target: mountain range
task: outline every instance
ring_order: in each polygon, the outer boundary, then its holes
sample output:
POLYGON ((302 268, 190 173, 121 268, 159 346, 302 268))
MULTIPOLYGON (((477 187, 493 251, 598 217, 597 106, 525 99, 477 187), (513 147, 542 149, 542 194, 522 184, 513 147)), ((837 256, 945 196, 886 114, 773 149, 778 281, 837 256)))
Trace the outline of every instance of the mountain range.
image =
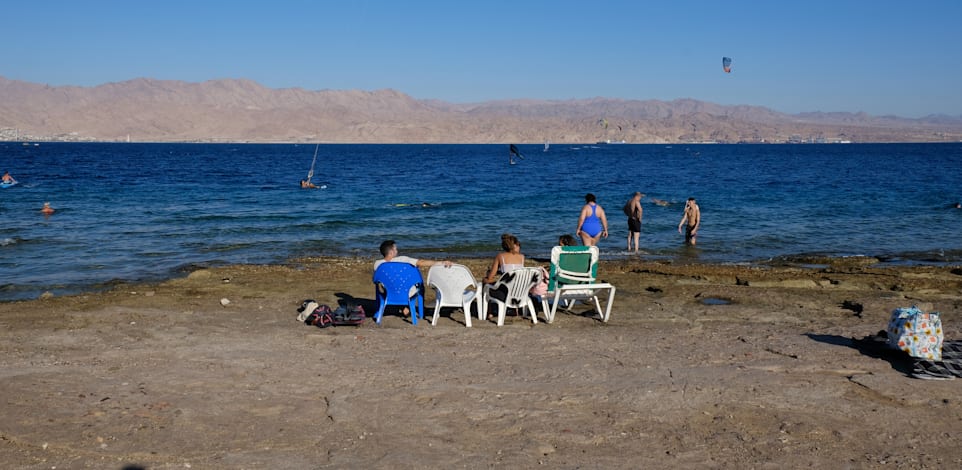
POLYGON ((761 106, 723 105, 692 99, 679 99, 671 101, 600 98, 565 100, 511 100, 464 104, 414 98, 399 91, 272 89, 246 79, 220 79, 200 83, 142 78, 90 87, 47 85, 0 78, 0 140, 61 141, 226 142, 425 143, 585 143, 603 141, 638 143, 748 142, 933 142, 962 140, 962 116, 931 115, 918 119, 844 112, 785 114, 761 106))

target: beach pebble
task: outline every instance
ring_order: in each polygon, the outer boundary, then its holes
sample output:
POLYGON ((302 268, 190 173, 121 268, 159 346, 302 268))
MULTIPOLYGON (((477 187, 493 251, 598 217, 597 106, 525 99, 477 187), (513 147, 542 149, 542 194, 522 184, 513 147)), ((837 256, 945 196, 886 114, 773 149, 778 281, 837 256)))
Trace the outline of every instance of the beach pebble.
POLYGON ((52 299, 54 296, 53 292, 45 291, 37 298, 40 300, 45 300, 52 299))
POLYGON ((207 279, 211 277, 211 271, 204 269, 199 270, 195 271, 188 274, 187 279, 194 280, 198 280, 207 279))
POLYGON ((220 299, 220 304, 225 307, 229 305, 230 304, 230 300, 227 298, 224 298, 220 299))
POLYGON ((536 453, 546 456, 555 452, 556 450, 554 446, 550 444, 546 443, 542 443, 536 446, 536 453))

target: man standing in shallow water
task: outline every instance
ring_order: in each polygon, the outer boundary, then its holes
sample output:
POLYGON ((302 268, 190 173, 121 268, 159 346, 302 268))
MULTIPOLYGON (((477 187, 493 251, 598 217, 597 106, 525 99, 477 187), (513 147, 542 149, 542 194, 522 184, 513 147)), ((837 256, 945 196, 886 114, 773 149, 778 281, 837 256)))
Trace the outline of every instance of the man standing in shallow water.
POLYGON ((641 229, 641 225, 643 210, 640 203, 641 198, 645 195, 639 192, 635 192, 630 200, 626 204, 624 211, 628 217, 628 225, 629 231, 627 241, 627 250, 632 252, 632 240, 634 243, 634 252, 640 251, 639 242, 641 229))
POLYGON ((687 201, 682 218, 678 226, 678 232, 682 234, 682 226, 687 224, 685 235, 686 239, 685 243, 692 246, 696 244, 697 232, 700 226, 700 210, 694 198, 690 197, 687 201))

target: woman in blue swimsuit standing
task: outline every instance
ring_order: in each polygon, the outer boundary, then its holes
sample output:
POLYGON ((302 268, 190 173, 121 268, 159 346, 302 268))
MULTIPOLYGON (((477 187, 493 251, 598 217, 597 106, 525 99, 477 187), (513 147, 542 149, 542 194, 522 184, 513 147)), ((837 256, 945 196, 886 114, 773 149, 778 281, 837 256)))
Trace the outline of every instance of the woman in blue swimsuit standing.
POLYGON ((596 203, 596 199, 593 194, 589 193, 584 197, 586 202, 581 211, 577 229, 577 233, 585 246, 596 246, 601 237, 607 238, 608 234, 608 225, 604 209, 596 203))

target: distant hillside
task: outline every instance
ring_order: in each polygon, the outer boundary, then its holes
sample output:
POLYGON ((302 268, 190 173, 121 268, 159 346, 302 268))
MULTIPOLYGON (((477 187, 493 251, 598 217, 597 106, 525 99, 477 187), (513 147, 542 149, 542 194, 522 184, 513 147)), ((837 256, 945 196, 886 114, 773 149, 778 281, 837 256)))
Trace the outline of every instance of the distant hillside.
POLYGON ((519 100, 458 104, 434 100, 417 100, 397 91, 270 89, 252 81, 228 79, 194 83, 143 78, 91 87, 55 87, 0 78, 0 140, 145 141, 429 143, 537 143, 546 140, 556 143, 578 143, 608 140, 636 143, 721 142, 780 142, 791 141, 918 142, 962 140, 962 116, 933 116, 917 119, 847 113, 807 113, 790 115, 755 106, 726 106, 690 99, 666 101, 598 98, 577 100, 519 100))

